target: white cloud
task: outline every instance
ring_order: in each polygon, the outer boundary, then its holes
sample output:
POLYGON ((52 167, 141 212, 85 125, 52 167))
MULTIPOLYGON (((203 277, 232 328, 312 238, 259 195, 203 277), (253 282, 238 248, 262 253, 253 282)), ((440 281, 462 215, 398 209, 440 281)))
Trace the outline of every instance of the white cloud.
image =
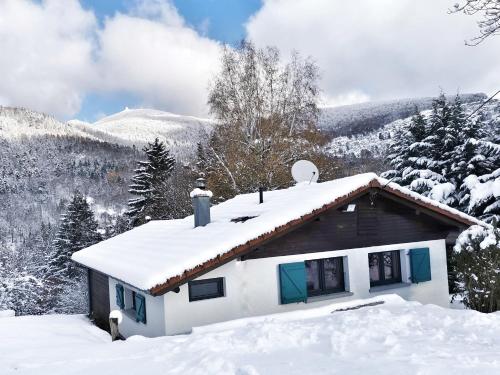
POLYGON ((23 0, 1 0, 0 5, 0 69, 2 73, 0 81, 0 103, 7 105, 24 106, 62 116, 72 114, 78 111, 87 83, 93 79, 92 46, 92 33, 96 24, 95 18, 92 13, 84 11, 76 0, 61 1, 57 0, 47 0, 39 4, 23 0))
POLYGON ((359 94, 372 100, 405 97, 436 95, 441 88, 451 94, 459 90, 463 92, 494 91, 500 80, 500 70, 498 64, 500 57, 500 38, 489 40, 477 47, 466 47, 463 41, 477 34, 477 27, 474 20, 468 16, 447 14, 448 8, 454 6, 451 0, 416 1, 412 0, 359 0, 353 1, 333 0, 265 0, 263 7, 247 24, 248 37, 260 45, 277 45, 285 55, 294 48, 305 55, 311 55, 317 62, 321 70, 324 95, 335 103, 359 99, 359 94))
MULTIPOLYGON (((85 11, 77 0, 0 0, 0 104, 22 106, 64 117, 73 116, 79 111, 84 97, 90 93, 127 93, 140 99, 142 105, 184 114, 205 115, 207 111, 206 100, 209 81, 218 66, 219 44, 204 35, 209 23, 202 23, 197 30, 188 25, 169 0, 130 0, 135 5, 125 13, 118 13, 99 24, 91 11, 85 11)), ((500 81, 500 71, 497 67, 500 55, 500 38, 492 39, 477 47, 465 47, 463 41, 478 32, 474 20, 468 17, 447 14, 447 8, 453 5, 450 0, 419 1, 409 0, 265 0, 263 7, 247 24, 248 37, 260 45, 277 45, 286 57, 293 48, 318 61, 322 74, 323 104, 339 105, 371 100, 436 94, 441 87, 452 95, 459 88, 461 92, 476 91, 493 92, 500 81)))
POLYGON ((320 107, 330 107, 346 105, 356 104, 370 101, 370 97, 363 92, 354 90, 355 91, 350 91, 343 94, 332 96, 322 93, 320 100, 320 107))
POLYGON ((2 76, 0 83, 0 104, 26 107, 64 117, 74 116, 80 109, 84 96, 89 93, 127 92, 140 99, 141 104, 175 112, 202 115, 207 113, 206 101, 208 82, 217 65, 219 53, 219 43, 201 36, 187 25, 169 0, 137 0, 134 7, 125 14, 116 14, 99 26, 93 13, 83 9, 77 0, 43 0, 39 3, 31 0, 0 0, 0 69, 2 76))
POLYGON ((102 90, 130 92, 142 98, 144 105, 189 114, 205 115, 207 111, 206 102, 209 80, 218 65, 219 52, 219 43, 201 36, 195 31, 186 26, 174 8, 165 3, 158 3, 159 7, 151 8, 149 2, 146 14, 144 6, 138 9, 141 11, 128 14, 118 14, 105 22, 104 28, 99 33, 100 50, 98 56, 101 77, 100 86, 102 90))

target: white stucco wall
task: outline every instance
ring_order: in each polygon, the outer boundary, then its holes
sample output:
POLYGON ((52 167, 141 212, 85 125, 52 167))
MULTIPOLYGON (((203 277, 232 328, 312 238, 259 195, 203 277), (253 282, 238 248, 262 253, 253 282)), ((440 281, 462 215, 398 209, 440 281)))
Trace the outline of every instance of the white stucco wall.
POLYGON ((121 309, 116 305, 116 289, 115 285, 118 283, 122 285, 126 288, 144 296, 146 301, 146 324, 135 321, 135 311, 122 311, 123 315, 123 320, 119 327, 119 332, 125 337, 129 337, 135 335, 140 335, 150 337, 162 336, 166 334, 165 329, 164 296, 153 297, 127 284, 115 280, 110 277, 109 282, 110 311, 121 309))
MULTIPOLYGON (((371 297, 378 294, 395 293, 408 300, 434 304, 448 307, 448 288, 445 240, 427 241, 344 250, 240 261, 234 260, 204 275, 198 279, 224 277, 225 287, 225 297, 189 302, 188 288, 187 284, 181 286, 179 293, 169 292, 163 296, 164 308, 164 331, 166 335, 190 332, 193 327, 237 318, 275 313, 316 307, 337 302, 371 297), (315 297, 306 303, 280 305, 278 264, 339 256, 347 257, 344 259, 345 283, 352 295, 342 297, 330 296, 315 297), (431 274, 432 280, 424 283, 406 285, 383 291, 370 291, 368 263, 368 253, 380 251, 401 250, 402 282, 409 282, 410 275, 408 249, 428 246, 430 250, 431 274)), ((110 296, 115 294, 113 285, 110 296)))

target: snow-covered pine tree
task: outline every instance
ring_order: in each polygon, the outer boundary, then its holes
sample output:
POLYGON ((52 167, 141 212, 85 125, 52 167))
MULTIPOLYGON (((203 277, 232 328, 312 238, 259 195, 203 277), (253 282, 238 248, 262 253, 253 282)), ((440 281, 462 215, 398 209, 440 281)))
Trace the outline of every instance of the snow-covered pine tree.
POLYGON ((413 151, 409 147, 416 142, 420 142, 425 136, 425 121, 416 106, 415 109, 415 113, 408 125, 396 129, 393 140, 389 145, 388 155, 387 156, 392 169, 383 173, 382 177, 393 180, 392 181, 402 185, 408 185, 409 183, 403 179, 403 175, 406 177, 413 170, 412 166, 413 164, 410 160, 410 155, 413 151))
POLYGON ((129 200, 128 204, 129 208, 127 212, 132 226, 138 226, 152 219, 160 219, 166 215, 166 203, 163 198, 166 182, 171 175, 175 164, 175 158, 171 156, 164 143, 157 138, 153 143, 149 143, 143 150, 146 154, 147 160, 138 162, 138 167, 135 171, 135 174, 129 187, 129 192, 137 197, 129 200))
POLYGON ((491 173, 480 176, 473 175, 467 176, 460 188, 460 194, 461 198, 460 203, 462 210, 471 215, 479 218, 487 222, 491 222, 496 219, 497 221, 500 220, 500 167, 491 173))
POLYGON ((492 179, 496 182, 494 171, 500 167, 500 147, 497 143, 486 140, 486 120, 480 113, 470 120, 466 115, 459 96, 451 106, 443 95, 434 100, 432 112, 428 119, 416 114, 406 128, 397 134, 390 146, 389 160, 393 168, 382 175, 401 184, 415 191, 478 217, 490 217, 498 208, 493 191, 471 203, 471 197, 478 197, 484 183, 492 184, 492 179), (483 212, 486 208, 488 213, 483 212))
POLYGON ((54 250, 48 262, 49 267, 48 271, 51 276, 62 279, 75 277, 78 273, 76 265, 71 260, 72 254, 77 251, 90 246, 102 240, 102 237, 98 229, 98 224, 90 207, 85 197, 79 191, 75 191, 65 213, 61 215, 60 225, 54 241, 54 250))
POLYGON ((398 183, 424 195, 428 195, 434 185, 438 182, 443 182, 443 177, 432 170, 437 165, 436 160, 436 154, 434 148, 438 142, 433 132, 441 131, 439 126, 431 127, 428 122, 433 121, 437 124, 440 110, 444 103, 436 100, 434 104, 433 120, 426 120, 419 111, 415 107, 415 113, 406 127, 397 133, 396 133, 393 141, 390 146, 389 160, 393 169, 382 175, 387 178, 393 178, 393 181, 398 183))
POLYGON ((198 141, 197 145, 196 162, 196 164, 194 172, 201 176, 205 176, 207 171, 208 163, 206 154, 205 149, 202 143, 198 141))
POLYGON ((462 131, 462 135, 461 144, 455 148, 455 152, 451 155, 452 165, 452 170, 449 172, 451 177, 458 187, 462 185, 466 177, 473 174, 476 175, 481 175, 489 172, 488 161, 483 153, 484 149, 477 140, 481 138, 480 127, 476 125, 479 122, 475 121, 473 122, 467 122, 462 131))
POLYGON ((87 200, 79 191, 75 191, 69 203, 65 213, 61 215, 60 225, 53 243, 53 250, 49 253, 44 275, 45 286, 50 296, 50 302, 47 307, 48 311, 60 313, 83 313, 87 310, 86 281, 85 272, 71 260, 71 256, 74 252, 90 246, 102 240, 102 236, 98 229, 98 224, 87 200))
POLYGON ((460 96, 457 95, 451 109, 451 120, 446 124, 445 129, 443 142, 442 167, 443 173, 446 177, 447 180, 456 186, 460 186, 461 181, 463 181, 463 177, 458 173, 457 166, 461 159, 461 154, 456 151, 471 137, 464 134, 464 131, 467 126, 467 120, 460 96))
POLYGON ((447 128, 452 120, 451 109, 443 93, 441 93, 439 97, 433 101, 433 106, 431 114, 426 125, 426 136, 419 144, 410 146, 413 148, 417 148, 419 156, 416 160, 418 168, 412 174, 413 180, 409 185, 411 189, 426 196, 430 194, 434 186, 447 182, 443 174, 443 161, 442 156, 445 150, 444 143, 447 128))
POLYGON ((477 119, 469 122, 465 125, 463 133, 464 142, 456 151, 455 173, 457 174, 457 178, 459 189, 458 194, 459 208, 465 212, 482 219, 486 221, 491 221, 495 217, 500 221, 500 144, 483 139, 486 135, 483 129, 484 115, 479 115, 477 119))

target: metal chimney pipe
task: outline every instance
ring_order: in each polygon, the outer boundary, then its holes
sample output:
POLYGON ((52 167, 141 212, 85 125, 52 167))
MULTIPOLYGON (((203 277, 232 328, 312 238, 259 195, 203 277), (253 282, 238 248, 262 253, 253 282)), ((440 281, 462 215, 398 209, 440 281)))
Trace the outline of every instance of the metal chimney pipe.
POLYGON ((192 200, 194 212, 194 223, 195 227, 207 225, 211 221, 210 214, 210 199, 212 196, 212 192, 206 189, 206 182, 204 178, 198 178, 196 181, 196 187, 190 194, 192 200))
POLYGON ((265 201, 264 200, 263 194, 265 189, 263 188, 265 187, 259 187, 259 204, 261 204, 265 201))

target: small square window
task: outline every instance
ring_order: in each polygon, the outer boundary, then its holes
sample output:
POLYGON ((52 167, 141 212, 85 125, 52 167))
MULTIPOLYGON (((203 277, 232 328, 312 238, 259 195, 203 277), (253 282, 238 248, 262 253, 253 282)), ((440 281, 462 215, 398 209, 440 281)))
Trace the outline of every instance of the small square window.
POLYGON ((223 278, 215 278, 209 279, 190 281, 188 284, 189 296, 189 302, 213 298, 224 297, 224 285, 223 278))
POLYGON ((351 204, 347 205, 344 209, 343 212, 354 212, 356 208, 356 204, 351 204))

